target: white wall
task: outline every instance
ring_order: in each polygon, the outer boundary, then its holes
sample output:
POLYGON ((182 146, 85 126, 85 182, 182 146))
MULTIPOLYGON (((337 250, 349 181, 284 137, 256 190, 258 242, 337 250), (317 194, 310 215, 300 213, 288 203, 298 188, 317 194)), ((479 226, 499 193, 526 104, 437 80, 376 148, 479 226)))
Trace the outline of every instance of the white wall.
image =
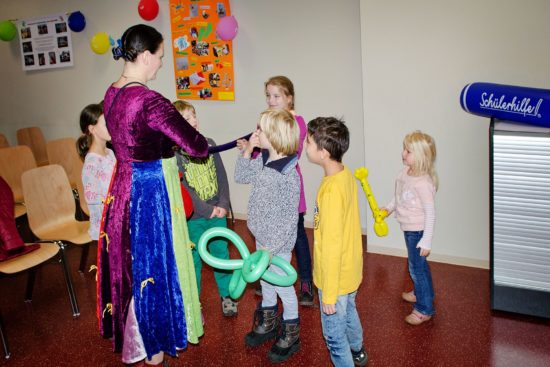
MULTIPOLYGON (((239 23, 239 31, 234 43, 236 102, 194 101, 203 132, 220 143, 225 143, 252 130, 261 111, 266 108, 263 82, 273 75, 287 75, 295 83, 297 111, 308 121, 318 116, 331 115, 344 116, 352 133, 351 148, 344 161, 352 168, 364 165, 359 1, 303 0, 299 1, 283 0, 271 1, 231 0, 231 9, 239 23)), ((96 0, 92 1, 72 0, 59 1, 49 0, 2 0, 0 4, 2 19, 27 18, 63 12, 82 11, 88 22, 83 33, 72 33, 75 56, 75 67, 68 69, 28 72, 22 71, 18 41, 0 42, 0 76, 3 86, 0 90, 0 130, 15 145, 15 131, 21 127, 37 125, 43 129, 47 139, 79 135, 78 118, 81 109, 87 104, 101 100, 109 84, 119 77, 123 61, 115 62, 109 54, 97 55, 90 50, 89 41, 96 32, 103 31, 118 39, 128 26, 144 22, 137 13, 137 1, 96 0)), ((168 47, 163 68, 149 85, 171 100, 176 97, 173 79, 173 61, 168 47)), ((316 191, 323 173, 319 168, 308 163, 305 154, 301 161, 304 176, 308 207, 312 209, 316 191)), ((230 177, 233 209, 238 216, 245 216, 249 190, 247 186, 234 184, 230 177)), ((169 43, 170 37, 168 0, 159 0, 160 14, 151 24, 161 31, 169 43)), ((236 151, 222 154, 229 176, 233 175, 236 151)), ((366 225, 364 202, 362 198, 362 214, 366 225)), ((305 221, 312 222, 310 209, 305 221)))
MULTIPOLYGON (((433 135, 438 145, 438 165, 441 183, 437 198, 437 220, 432 259, 484 267, 488 266, 489 246, 488 120, 465 113, 460 109, 458 98, 464 84, 475 81, 550 88, 548 36, 550 32, 550 3, 544 0, 505 0, 465 1, 346 0, 342 1, 316 0, 232 0, 232 11, 241 26, 234 42, 236 102, 194 101, 205 133, 221 144, 249 131, 264 107, 263 82, 272 75, 285 74, 295 82, 297 109, 308 120, 323 115, 344 116, 352 133, 351 147, 344 161, 352 169, 364 165, 370 169, 369 180, 380 206, 389 201, 393 191, 393 182, 401 164, 400 157, 402 138, 409 131, 420 128, 433 135)), ((0 42, 0 81, 0 129, 14 145, 16 128, 34 125, 42 126, 47 139, 78 135, 78 114, 86 104, 100 100, 109 84, 119 76, 122 66, 108 55, 96 55, 89 49, 89 39, 100 30, 118 38, 128 26, 142 21, 137 12, 137 1, 85 0, 5 0, 0 2, 1 19, 23 18, 81 10, 87 18, 86 30, 72 35, 76 66, 69 69, 29 72, 22 72, 18 41, 0 42)), ((362 224, 368 231, 369 251, 404 255, 402 235, 394 219, 389 219, 390 236, 377 239, 372 230, 372 221, 363 196, 361 196, 362 224)), ((163 68, 150 86, 172 100, 175 96, 172 59, 168 53, 163 68)), ((302 158, 308 205, 311 209, 322 172, 302 158)), ((230 181, 233 206, 238 216, 246 215, 248 188, 230 181)), ((159 0, 162 12, 150 25, 157 27, 169 41, 168 0, 159 0)), ((222 154, 229 174, 233 173, 235 152, 222 154)), ((311 221, 311 210, 305 220, 311 221)))
MULTIPOLYGON (((484 0, 443 1, 431 0, 361 0, 361 22, 364 93, 365 161, 370 173, 370 183, 380 204, 386 203, 392 195, 394 179, 401 166, 400 155, 404 134, 419 128, 435 137, 438 150, 437 164, 441 183, 436 200, 437 219, 431 259, 487 267, 489 258, 489 206, 488 119, 470 115, 461 110, 459 102, 460 90, 468 83, 477 81, 545 88, 550 88, 548 35, 550 35, 550 2, 543 0, 484 0)), ((369 217, 370 251, 385 253, 404 254, 403 238, 395 219, 389 218, 390 234, 387 238, 375 238, 369 217)))

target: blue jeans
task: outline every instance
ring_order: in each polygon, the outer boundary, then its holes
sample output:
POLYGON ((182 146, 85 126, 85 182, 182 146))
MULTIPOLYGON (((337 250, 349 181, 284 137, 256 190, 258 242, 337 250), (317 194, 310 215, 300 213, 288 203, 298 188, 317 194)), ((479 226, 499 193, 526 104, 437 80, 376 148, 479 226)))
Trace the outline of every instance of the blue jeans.
POLYGON ((295 252, 300 281, 303 282, 311 282, 312 280, 311 253, 310 253, 309 242, 306 233, 304 225, 304 213, 300 213, 298 223, 297 237, 294 250, 295 252))
MULTIPOLYGON (((336 314, 328 315, 323 312, 321 306, 321 319, 323 335, 330 353, 331 359, 335 367, 353 367, 354 365, 351 350, 356 351, 362 350, 363 342, 363 329, 357 311, 355 302, 357 291, 337 297, 336 308, 336 314)), ((322 291, 320 288, 318 291, 320 305, 322 305, 322 291)))
POLYGON ((405 231, 404 235, 408 253, 408 261, 409 273, 414 285, 414 292, 417 301, 414 305, 414 309, 425 315, 433 315, 435 312, 433 305, 434 293, 431 274, 428 262, 426 256, 420 256, 420 248, 415 248, 423 235, 423 231, 405 231))

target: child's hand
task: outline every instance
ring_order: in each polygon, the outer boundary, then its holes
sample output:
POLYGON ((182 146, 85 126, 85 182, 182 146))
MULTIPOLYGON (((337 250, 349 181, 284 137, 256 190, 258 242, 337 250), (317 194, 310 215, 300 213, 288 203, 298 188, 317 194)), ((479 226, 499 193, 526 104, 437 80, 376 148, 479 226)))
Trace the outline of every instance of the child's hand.
POLYGON ((420 248, 420 256, 427 257, 430 253, 431 250, 429 249, 420 248))
POLYGON ((210 217, 211 218, 217 217, 218 218, 223 218, 227 216, 227 210, 224 208, 215 206, 210 217))
POLYGON ((337 313, 336 312, 336 305, 334 304, 328 304, 322 303, 322 310, 325 314, 329 315, 337 313))
POLYGON ((249 140, 241 139, 237 140, 237 146, 241 150, 243 158, 250 158, 252 154, 253 149, 256 147, 260 147, 260 144, 258 135, 258 131, 255 131, 251 136, 249 140))
POLYGON ((236 145, 239 150, 242 151, 245 149, 248 144, 248 141, 245 139, 239 139, 236 141, 236 145))
POLYGON ((259 131, 260 130, 256 130, 251 136, 249 140, 249 148, 251 152, 256 147, 260 148, 259 131))

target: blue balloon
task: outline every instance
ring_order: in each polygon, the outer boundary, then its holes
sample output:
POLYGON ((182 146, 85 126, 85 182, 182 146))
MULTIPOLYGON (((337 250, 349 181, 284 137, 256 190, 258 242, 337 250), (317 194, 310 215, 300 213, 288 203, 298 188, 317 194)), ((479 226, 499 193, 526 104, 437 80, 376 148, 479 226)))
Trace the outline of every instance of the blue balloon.
POLYGON ((79 11, 78 11, 71 13, 68 19, 68 24, 70 29, 75 32, 80 32, 85 28, 86 22, 84 15, 79 11))

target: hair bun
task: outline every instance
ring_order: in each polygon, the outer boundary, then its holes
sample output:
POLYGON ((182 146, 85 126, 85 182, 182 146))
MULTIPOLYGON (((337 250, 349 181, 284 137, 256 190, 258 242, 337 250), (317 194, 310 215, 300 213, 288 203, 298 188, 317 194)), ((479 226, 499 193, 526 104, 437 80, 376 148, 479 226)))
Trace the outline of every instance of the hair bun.
POLYGON ((123 49, 121 47, 117 46, 117 47, 112 48, 113 58, 116 60, 121 59, 119 58, 123 57, 124 53, 123 49))
POLYGON ((127 49, 129 50, 124 50, 124 58, 126 61, 133 62, 137 59, 138 53, 135 49, 127 49))

